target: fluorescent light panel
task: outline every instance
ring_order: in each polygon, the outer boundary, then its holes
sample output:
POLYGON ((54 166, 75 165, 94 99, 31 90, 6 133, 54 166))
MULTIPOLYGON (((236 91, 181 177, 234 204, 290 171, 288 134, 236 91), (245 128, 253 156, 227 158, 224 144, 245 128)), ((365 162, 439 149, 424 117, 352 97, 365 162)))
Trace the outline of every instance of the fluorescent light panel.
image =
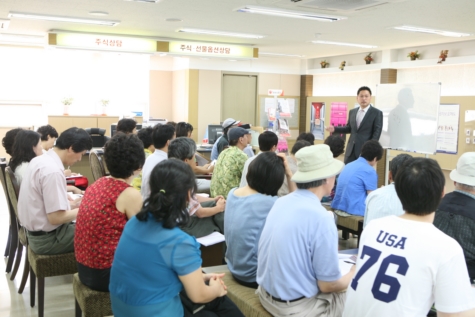
POLYGON ((0 33, 0 42, 3 43, 9 43, 35 45, 45 45, 46 41, 44 36, 34 35, 20 34, 4 33, 0 33))
POLYGON ((212 30, 195 29, 189 28, 182 28, 176 31, 178 32, 189 33, 200 34, 213 35, 222 36, 235 37, 244 38, 259 39, 264 37, 265 36, 252 34, 237 33, 220 31, 212 30))
POLYGON ((312 43, 319 44, 326 44, 333 45, 348 46, 365 48, 376 48, 377 46, 361 44, 349 43, 342 42, 324 41, 312 41, 312 43))
POLYGON ((344 19, 348 19, 346 17, 338 16, 333 16, 320 14, 309 12, 294 11, 288 10, 265 7, 250 6, 246 6, 236 10, 237 12, 246 13, 250 13, 268 15, 282 17, 295 18, 313 20, 327 22, 332 22, 344 19))
POLYGON ((125 0, 123 1, 133 2, 137 2, 152 3, 157 3, 161 1, 162 0, 125 0))
POLYGON ((287 57, 292 57, 301 58, 305 56, 303 55, 290 54, 276 53, 271 53, 263 52, 259 52, 259 55, 275 56, 280 57, 278 56, 287 57))
POLYGON ((28 19, 41 20, 61 22, 67 22, 87 24, 107 26, 114 26, 118 25, 121 21, 115 21, 97 20, 81 18, 68 17, 52 16, 34 14, 15 12, 10 12, 7 17, 14 18, 21 18, 28 19))
POLYGON ((455 37, 460 37, 468 36, 472 35, 468 33, 463 33, 448 31, 432 29, 418 27, 412 26, 408 26, 402 25, 404 26, 400 26, 394 27, 394 29, 408 31, 426 33, 435 34, 444 36, 455 37))

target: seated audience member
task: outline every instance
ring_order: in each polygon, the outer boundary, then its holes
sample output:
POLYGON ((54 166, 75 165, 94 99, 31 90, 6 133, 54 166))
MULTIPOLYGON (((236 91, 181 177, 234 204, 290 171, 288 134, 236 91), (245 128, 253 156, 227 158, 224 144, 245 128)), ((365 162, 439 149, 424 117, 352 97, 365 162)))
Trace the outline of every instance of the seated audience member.
POLYGON ((2 145, 5 149, 6 153, 11 156, 12 156, 14 142, 17 134, 18 134, 19 131, 24 130, 21 128, 16 128, 11 130, 10 130, 7 132, 2 140, 2 145))
MULTIPOLYGON (((181 229, 194 237, 199 238, 205 236, 215 231, 218 231, 224 234, 224 218, 223 213, 225 209, 226 201, 221 195, 214 198, 207 198, 194 194, 191 196, 188 210, 190 217, 188 224, 181 229)), ((170 144, 168 150, 168 159, 174 158, 186 162, 191 168, 195 165, 195 158, 196 146, 195 142, 187 137, 180 137, 173 140, 170 144)))
POLYGON ((241 125, 239 126, 245 129, 250 133, 246 135, 247 139, 247 144, 243 151, 248 157, 249 158, 253 157, 256 155, 251 145, 252 140, 252 136, 250 126, 249 124, 244 124, 246 125, 241 125))
POLYGON ((291 179, 297 184, 297 190, 277 200, 268 215, 258 245, 257 283, 259 284, 258 293, 263 307, 274 316, 341 316, 346 294, 342 291, 347 288, 354 273, 354 267, 346 274, 342 276, 339 268, 338 253, 338 234, 333 217, 320 203, 322 196, 330 194, 336 176, 343 169, 344 163, 334 159, 328 146, 321 144, 302 148, 296 155, 298 170, 291 179))
POLYGON ((176 137, 186 137, 190 138, 192 134, 193 130, 193 126, 190 124, 186 122, 178 122, 176 125, 176 137))
POLYGON ((456 241, 433 226, 434 213, 444 194, 445 177, 438 163, 431 159, 415 158, 408 161, 398 168, 395 185, 397 194, 405 212, 402 216, 389 216, 371 221, 362 233, 356 266, 356 275, 347 291, 347 299, 343 315, 345 317, 376 317, 425 316, 434 303, 437 310, 437 316, 475 316, 475 303, 462 249, 456 241))
MULTIPOLYGON (((146 159, 155 151, 155 148, 152 141, 152 135, 153 131, 152 127, 145 127, 138 131, 137 136, 142 142, 145 156, 145 160, 146 159)), ((140 191, 141 190, 142 178, 142 172, 141 172, 133 179, 132 184, 132 186, 136 189, 140 191)))
MULTIPOLYGON (((338 135, 334 134, 332 135, 331 135, 325 139, 324 144, 328 145, 329 146, 334 158, 336 158, 340 156, 340 155, 344 153, 345 141, 345 140, 338 135)), ((335 195, 335 191, 337 186, 338 177, 336 177, 335 182, 334 188, 332 190, 329 196, 324 196, 322 200, 322 202, 331 202, 333 199, 335 195)))
POLYGON ((472 233, 475 232, 475 152, 466 152, 458 160, 456 169, 450 173, 450 178, 454 181, 455 191, 445 195, 435 213, 434 225, 443 232, 456 240, 463 249, 466 263, 470 277, 471 283, 475 283, 475 240, 472 233))
POLYGON ((382 147, 378 141, 372 140, 365 142, 361 150, 361 156, 356 160, 346 165, 339 176, 335 196, 331 205, 337 215, 342 217, 353 216, 364 216, 365 208, 365 199, 370 192, 377 189, 377 174, 374 167, 381 158, 383 153, 382 147))
POLYGON ((173 121, 169 121, 165 124, 167 125, 171 125, 175 130, 176 128, 177 123, 173 121))
POLYGON ((211 155, 211 160, 217 160, 220 154, 225 148, 229 146, 229 143, 227 134, 230 128, 237 127, 240 123, 240 121, 238 121, 232 118, 227 118, 222 124, 223 129, 223 133, 221 137, 217 139, 213 145, 211 155))
POLYGON ((242 128, 236 127, 237 128, 230 129, 228 133, 229 143, 230 147, 222 152, 215 165, 214 172, 211 181, 210 190, 212 198, 220 195, 226 198, 230 190, 235 187, 238 187, 241 177, 245 162, 248 158, 244 152, 242 151, 247 144, 247 138, 246 136, 249 132, 242 128))
POLYGON ((226 287, 221 279, 224 274, 202 274, 200 244, 191 236, 182 231, 179 227, 186 225, 189 219, 187 208, 190 196, 197 190, 192 169, 184 162, 174 159, 161 162, 154 167, 150 180, 150 197, 145 201, 141 211, 127 222, 117 247, 111 271, 110 286, 112 309, 115 317, 133 316, 242 316, 238 309, 226 296, 226 287), (205 303, 205 307, 195 314, 188 310, 189 306, 180 302, 180 292, 184 289, 183 295, 187 296, 194 303, 205 303))
POLYGON ((137 124, 135 120, 130 118, 124 118, 118 121, 116 133, 118 132, 122 132, 126 134, 137 134, 136 124, 137 126, 137 124))
POLYGON ((244 165, 241 178, 239 187, 243 187, 247 185, 247 180, 246 180, 249 164, 255 159, 262 153, 267 152, 275 152, 277 147, 278 139, 277 135, 271 131, 265 131, 258 136, 259 149, 260 151, 256 156, 250 157, 247 159, 244 165))
POLYGON ((399 216, 403 214, 404 212, 402 205, 396 193, 395 184, 396 175, 399 167, 407 161, 412 159, 412 156, 405 154, 400 154, 394 157, 390 163, 389 173, 388 177, 390 184, 375 190, 368 195, 365 204, 364 227, 366 227, 370 221, 380 218, 392 215, 399 216))
MULTIPOLYGON (((295 143, 292 148, 291 151, 290 155, 286 157, 287 162, 292 173, 292 175, 296 173, 297 171, 297 162, 295 156, 298 151, 302 148, 313 145, 309 142, 304 140, 300 140, 295 143)), ((278 196, 281 197, 286 195, 289 194, 289 185, 288 187, 289 182, 284 181, 281 187, 278 192, 278 196)))
POLYGON ((12 154, 11 160, 9 165, 15 175, 16 180, 19 186, 21 186, 22 180, 30 161, 35 157, 43 154, 42 149, 40 135, 39 133, 29 130, 20 130, 16 136, 12 154))
POLYGON ((76 223, 76 230, 74 240, 74 248, 78 269, 79 278, 83 284, 94 290, 107 292, 109 288, 110 269, 112 265, 115 250, 127 221, 138 213, 142 206, 142 199, 140 193, 129 185, 140 170, 145 160, 142 142, 133 135, 129 135, 119 132, 106 143, 104 150, 104 158, 111 176, 102 177, 89 186, 80 205, 76 223))
POLYGON ((37 131, 41 136, 41 140, 43 151, 44 154, 46 152, 53 147, 55 142, 58 137, 58 133, 56 129, 50 125, 48 124, 49 125, 42 126, 37 129, 37 131))
POLYGON ((24 175, 18 201, 18 214, 20 222, 27 230, 27 235, 30 248, 37 254, 60 254, 74 251, 73 244, 75 225, 71 223, 77 216, 80 199, 70 203, 66 190, 66 180, 64 174, 64 166, 71 166, 82 158, 86 151, 92 149, 92 141, 88 133, 82 129, 74 127, 66 130, 59 136, 53 149, 45 154, 32 159, 24 175))
POLYGON ((345 141, 341 136, 334 134, 332 135, 331 135, 325 139, 324 144, 328 145, 329 146, 334 158, 336 158, 340 156, 340 155, 344 153, 345 145, 345 141))
MULTIPOLYGON (((186 137, 191 138, 193 130, 193 126, 191 124, 184 122, 179 122, 176 126, 176 137, 186 137)), ((202 166, 198 166, 196 163, 196 156, 195 158, 195 164, 189 164, 192 168, 195 175, 207 175, 213 172, 214 168, 214 165, 206 164, 202 166)), ((197 179, 198 193, 210 193, 210 179, 197 179)), ((195 156, 200 154, 195 153, 195 156)))
POLYGON ((227 265, 234 278, 242 285, 250 287, 257 288, 256 278, 257 266, 257 249, 259 240, 267 215, 277 199, 277 193, 285 179, 285 175, 289 179, 293 176, 283 153, 279 156, 272 151, 260 152, 249 166, 246 184, 243 188, 231 189, 228 195, 228 199, 224 215, 225 233, 227 249, 226 254, 227 265))
POLYGON ((297 137, 297 141, 303 140, 307 141, 313 145, 314 145, 315 136, 311 133, 310 132, 308 133, 303 132, 297 137))
POLYGON ((141 193, 143 200, 147 199, 150 193, 149 181, 151 172, 156 165, 162 161, 167 159, 168 153, 167 155, 169 143, 175 138, 175 130, 172 125, 167 124, 165 125, 158 125, 158 124, 153 127, 152 136, 152 142, 155 148, 154 153, 147 158, 143 167, 142 172, 142 176, 141 193))

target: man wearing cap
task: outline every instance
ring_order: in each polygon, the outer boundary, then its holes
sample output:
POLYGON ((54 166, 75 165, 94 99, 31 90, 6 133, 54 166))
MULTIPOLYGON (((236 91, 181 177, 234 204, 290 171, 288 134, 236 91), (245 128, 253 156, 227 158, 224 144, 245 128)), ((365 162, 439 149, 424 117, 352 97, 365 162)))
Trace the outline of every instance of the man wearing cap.
POLYGON ((330 194, 335 181, 335 177, 342 169, 344 165, 341 161, 334 159, 332 153, 327 145, 321 144, 305 147, 296 153, 298 170, 291 179, 297 184, 297 190, 277 200, 268 215, 258 244, 258 266, 257 273, 258 293, 263 307, 274 316, 341 316, 344 306, 346 295, 343 291, 347 288, 354 273, 354 267, 346 274, 342 276, 338 265, 338 234, 333 217, 320 203, 323 196, 330 194))
POLYGON ((465 259, 471 282, 475 281, 475 241, 473 237, 473 232, 475 232, 475 152, 466 152, 458 160, 456 169, 450 173, 450 178, 454 181, 455 191, 448 194, 443 198, 435 214, 434 225, 439 229, 456 240, 462 248, 465 256, 465 259))
POLYGON ((223 131, 223 135, 219 138, 218 139, 213 146, 211 154, 211 160, 217 160, 220 154, 229 144, 227 133, 231 128, 239 125, 240 121, 238 121, 232 118, 228 118, 222 123, 223 131))
POLYGON ((230 190, 235 187, 239 187, 243 168, 248 156, 242 151, 247 145, 247 137, 248 131, 240 127, 236 127, 229 130, 228 135, 230 148, 226 149, 220 154, 215 166, 212 178, 211 180, 210 191, 212 197, 216 197, 220 195, 226 198, 230 190))

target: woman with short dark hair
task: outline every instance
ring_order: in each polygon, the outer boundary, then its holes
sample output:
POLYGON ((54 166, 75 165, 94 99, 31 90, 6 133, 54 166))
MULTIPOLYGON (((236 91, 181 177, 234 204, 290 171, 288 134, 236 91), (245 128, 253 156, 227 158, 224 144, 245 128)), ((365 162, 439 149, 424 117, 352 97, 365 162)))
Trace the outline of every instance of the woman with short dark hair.
POLYGON ((104 160, 111 175, 100 178, 87 188, 78 212, 74 242, 74 246, 78 269, 79 278, 83 284, 95 290, 108 292, 110 270, 118 242, 127 221, 140 211, 142 204, 141 194, 130 185, 135 176, 140 172, 145 160, 142 142, 134 135, 129 135, 119 132, 106 143, 104 151, 104 160))
POLYGON ((20 130, 15 137, 15 141, 13 145, 12 155, 11 160, 9 165, 15 175, 16 180, 19 186, 21 184, 24 172, 25 172, 28 166, 30 161, 37 156, 42 155, 41 135, 35 131, 27 130, 20 130))
POLYGON ((273 152, 262 152, 250 163, 246 177, 247 185, 241 188, 234 188, 229 192, 224 215, 224 228, 227 247, 226 256, 228 267, 236 281, 245 286, 257 288, 256 278, 257 266, 257 248, 260 236, 268 214, 277 199, 277 192, 282 185, 286 176, 291 179, 292 173, 284 155, 278 155, 273 152))
POLYGON ((189 219, 187 208, 190 197, 196 192, 196 184, 191 167, 182 161, 175 159, 167 159, 154 166, 150 179, 150 196, 144 203, 142 210, 127 223, 117 248, 111 273, 110 289, 113 314, 117 317, 135 316, 243 316, 232 302, 226 296, 226 287, 221 279, 224 274, 202 274, 200 245, 195 238, 182 231, 180 227, 186 225, 189 219), (193 314, 193 308, 189 309, 189 305, 183 305, 179 298, 183 287, 189 299, 196 303, 205 303, 204 308, 193 314))

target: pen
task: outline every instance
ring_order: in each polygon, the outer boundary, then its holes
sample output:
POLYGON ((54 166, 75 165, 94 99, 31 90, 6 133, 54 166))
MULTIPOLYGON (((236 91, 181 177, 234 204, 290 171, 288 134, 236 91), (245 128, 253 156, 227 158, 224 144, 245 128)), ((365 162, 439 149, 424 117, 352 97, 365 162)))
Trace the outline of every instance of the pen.
POLYGON ((349 261, 343 261, 346 263, 353 264, 353 265, 357 263, 349 261))

